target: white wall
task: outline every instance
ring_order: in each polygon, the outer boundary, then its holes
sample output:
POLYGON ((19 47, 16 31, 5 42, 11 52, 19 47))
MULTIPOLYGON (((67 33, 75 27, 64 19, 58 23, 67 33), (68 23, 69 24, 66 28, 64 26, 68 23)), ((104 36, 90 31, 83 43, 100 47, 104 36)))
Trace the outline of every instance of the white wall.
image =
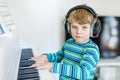
POLYGON ((100 15, 111 15, 120 16, 120 8, 118 7, 120 2, 120 0, 6 0, 8 4, 9 8, 10 9, 16 24, 16 27, 19 31, 22 44, 23 43, 32 43, 37 44, 38 48, 39 48, 40 52, 53 52, 58 50, 61 46, 64 40, 64 27, 62 24, 62 20, 63 20, 65 15, 70 8, 76 5, 81 4, 86 4, 90 6, 95 9, 96 12, 100 15))

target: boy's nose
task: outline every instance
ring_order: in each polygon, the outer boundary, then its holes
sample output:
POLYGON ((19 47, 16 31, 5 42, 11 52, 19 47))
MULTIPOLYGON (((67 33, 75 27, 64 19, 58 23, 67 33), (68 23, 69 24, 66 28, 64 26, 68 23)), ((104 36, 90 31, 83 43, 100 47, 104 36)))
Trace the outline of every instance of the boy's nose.
POLYGON ((77 29, 76 33, 79 34, 83 31, 81 29, 77 29))

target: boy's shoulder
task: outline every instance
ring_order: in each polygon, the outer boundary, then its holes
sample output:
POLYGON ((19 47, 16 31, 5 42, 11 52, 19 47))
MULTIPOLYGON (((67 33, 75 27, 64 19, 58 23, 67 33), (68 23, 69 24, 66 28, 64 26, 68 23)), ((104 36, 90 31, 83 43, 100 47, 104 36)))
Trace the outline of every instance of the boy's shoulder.
POLYGON ((72 38, 70 38, 66 40, 65 43, 73 43, 74 41, 74 39, 72 38))
POLYGON ((94 48, 99 49, 98 45, 90 39, 89 43, 86 45, 90 47, 88 48, 94 48))
POLYGON ((90 38, 89 43, 90 45, 97 46, 97 44, 91 39, 90 38))

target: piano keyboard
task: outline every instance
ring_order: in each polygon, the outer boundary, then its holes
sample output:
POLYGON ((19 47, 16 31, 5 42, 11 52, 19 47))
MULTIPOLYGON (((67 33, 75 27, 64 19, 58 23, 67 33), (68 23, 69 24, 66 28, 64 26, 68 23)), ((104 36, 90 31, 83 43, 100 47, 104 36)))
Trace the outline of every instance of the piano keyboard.
POLYGON ((35 63, 35 61, 31 61, 27 59, 31 59, 29 58, 34 56, 31 48, 26 48, 28 49, 23 49, 21 55, 19 67, 18 76, 18 80, 40 80, 40 79, 39 75, 38 70, 37 70, 33 68, 32 68, 27 67, 35 63))

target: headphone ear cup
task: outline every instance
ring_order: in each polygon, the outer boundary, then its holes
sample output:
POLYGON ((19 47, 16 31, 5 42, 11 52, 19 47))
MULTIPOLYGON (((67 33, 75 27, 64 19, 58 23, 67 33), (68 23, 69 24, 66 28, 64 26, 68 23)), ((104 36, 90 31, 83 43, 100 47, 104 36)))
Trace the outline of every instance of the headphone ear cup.
POLYGON ((68 21, 66 20, 65 24, 65 28, 66 32, 70 34, 70 27, 68 21))
POLYGON ((66 39, 65 40, 69 39, 70 37, 71 39, 70 28, 70 27, 67 20, 65 22, 65 29, 66 39))
POLYGON ((70 34, 71 34, 70 27, 68 23, 67 24, 67 29, 69 33, 70 34))
POLYGON ((93 22, 91 28, 91 37, 94 38, 98 37, 101 30, 101 23, 99 19, 97 17, 93 22))

